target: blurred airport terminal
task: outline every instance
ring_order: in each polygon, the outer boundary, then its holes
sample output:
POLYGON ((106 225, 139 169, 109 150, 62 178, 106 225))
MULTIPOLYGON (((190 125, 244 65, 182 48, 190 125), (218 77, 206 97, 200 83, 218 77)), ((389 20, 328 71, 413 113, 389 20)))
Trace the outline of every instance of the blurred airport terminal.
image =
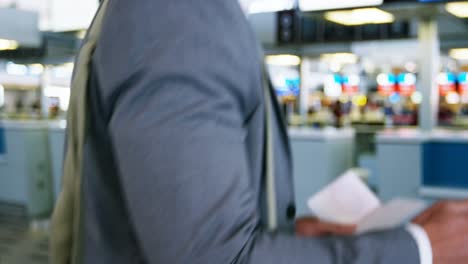
MULTIPOLYGON (((468 197, 468 16, 468 2, 409 0, 363 0, 355 1, 325 0, 256 0, 249 10, 248 20, 266 52, 265 60, 283 113, 288 123, 293 158, 297 215, 308 215, 307 198, 346 171, 352 169, 358 172, 384 202, 399 196, 431 199, 468 197)), ((74 59, 99 4, 99 0, 0 0, 0 264, 33 263, 48 263, 47 248, 49 219, 61 187, 61 180, 66 121, 74 59)))

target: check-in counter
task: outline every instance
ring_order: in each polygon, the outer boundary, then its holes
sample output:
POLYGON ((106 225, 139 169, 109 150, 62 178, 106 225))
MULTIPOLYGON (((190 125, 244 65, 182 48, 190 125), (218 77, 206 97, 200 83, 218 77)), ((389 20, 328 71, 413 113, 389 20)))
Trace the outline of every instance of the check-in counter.
POLYGON ((53 190, 54 200, 57 200, 61 190, 62 182, 62 177, 63 165, 65 150, 66 123, 67 121, 63 120, 62 121, 52 122, 49 125, 49 134, 48 132, 50 149, 51 161, 51 167, 53 182, 53 190))
POLYGON ((26 206, 29 216, 33 218, 47 217, 51 212, 53 207, 52 182, 50 167, 50 156, 48 140, 48 130, 49 122, 45 121, 0 121, 0 126, 3 131, 4 152, 0 161, 0 201, 18 204, 26 206))
POLYGON ((379 175, 378 190, 382 200, 388 200, 399 196, 410 197, 439 198, 468 198, 468 171, 466 165, 468 161, 468 132, 458 131, 438 130, 431 132, 422 132, 418 130, 412 130, 382 131, 377 137, 377 159, 379 175))
POLYGON ((351 129, 338 129, 330 128, 323 129, 301 128, 290 128, 289 133, 293 158, 294 183, 297 212, 298 216, 310 214, 306 204, 309 197, 331 182, 337 177, 349 169, 353 167, 355 140, 355 132, 351 129))
POLYGON ((65 157, 65 132, 67 125, 67 121, 63 120, 62 121, 52 122, 49 125, 49 141, 51 162, 53 185, 54 201, 56 201, 59 195, 62 188, 62 179, 63 165, 63 161, 65 157))
MULTIPOLYGON (((12 202, 25 205, 32 218, 50 215, 54 203, 58 196, 61 189, 61 180, 63 164, 66 121, 2 121, 0 125, 4 134, 5 152, 0 161, 0 201, 12 202)), ((324 129, 294 128, 289 130, 292 150, 295 187, 298 214, 309 214, 306 203, 309 197, 344 172, 353 166, 354 141, 355 133, 350 129, 324 129)))

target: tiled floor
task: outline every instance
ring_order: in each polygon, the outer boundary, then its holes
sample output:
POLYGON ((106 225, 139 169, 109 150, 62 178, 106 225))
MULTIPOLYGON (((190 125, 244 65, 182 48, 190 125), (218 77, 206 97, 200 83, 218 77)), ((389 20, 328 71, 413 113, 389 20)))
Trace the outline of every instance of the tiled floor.
POLYGON ((48 238, 45 231, 32 231, 26 217, 24 208, 13 205, 3 204, 0 203, 0 264, 48 264, 48 238))

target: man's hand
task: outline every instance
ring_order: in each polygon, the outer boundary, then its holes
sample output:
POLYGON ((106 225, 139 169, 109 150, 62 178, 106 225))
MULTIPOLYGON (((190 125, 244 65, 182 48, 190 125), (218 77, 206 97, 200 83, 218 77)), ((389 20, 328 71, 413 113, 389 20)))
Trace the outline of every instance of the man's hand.
POLYGON ((452 202, 441 202, 437 203, 417 217, 413 222, 423 227, 427 233, 431 242, 433 254, 433 264, 455 264, 468 263, 468 201, 454 201, 452 202))
POLYGON ((300 236, 310 237, 314 237, 332 235, 351 235, 356 231, 356 226, 350 225, 343 225, 330 223, 321 221, 316 218, 301 218, 296 221, 296 234, 300 236))

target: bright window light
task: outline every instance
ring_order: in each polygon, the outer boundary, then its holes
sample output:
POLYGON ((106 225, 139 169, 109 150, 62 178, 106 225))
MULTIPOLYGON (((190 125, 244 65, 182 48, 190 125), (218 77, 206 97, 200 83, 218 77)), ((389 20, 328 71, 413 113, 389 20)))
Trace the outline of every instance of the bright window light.
POLYGON ((351 1, 335 0, 317 1, 319 0, 299 0, 299 6, 302 11, 314 11, 325 10, 340 9, 360 7, 371 6, 377 6, 383 4, 383 0, 355 0, 351 1))
POLYGON ((445 7, 447 11, 455 16, 462 18, 468 18, 468 2, 455 2, 451 3, 447 3, 445 7))
POLYGON ((261 13, 274 12, 286 10, 290 10, 294 8, 294 0, 254 0, 249 4, 248 11, 249 14, 261 13))
POLYGON ((4 106, 5 100, 5 93, 4 88, 0 83, 0 107, 4 106))
POLYGON ((74 67, 74 63, 65 63, 52 69, 52 73, 53 77, 58 78, 70 78, 72 75, 74 67))
POLYGON ((42 74, 44 70, 44 66, 41 64, 32 64, 30 65, 29 66, 29 73, 33 75, 38 75, 42 74))
POLYGON ((50 18, 50 26, 49 30, 54 31, 72 31, 84 29, 88 28, 95 14, 99 4, 99 2, 95 0, 82 0, 78 1, 74 0, 53 0, 55 1, 48 1, 51 2, 48 11, 50 18))
POLYGON ((392 23, 395 19, 393 14, 384 11, 376 8, 361 8, 363 9, 358 9, 338 11, 331 11, 325 13, 325 19, 332 22, 348 26, 353 26, 369 24, 379 24, 392 23))
POLYGON ((60 109, 64 111, 68 110, 69 103, 70 97, 70 89, 69 87, 51 86, 46 86, 43 92, 45 97, 54 97, 59 99, 59 105, 60 109))
POLYGON ((301 58, 297 56, 293 55, 268 55, 270 56, 266 56, 266 63, 270 65, 283 66, 296 66, 300 65, 301 61, 301 58))
POLYGON ((458 48, 456 49, 451 49, 449 52, 449 56, 453 58, 453 59, 462 60, 468 60, 468 48, 458 48))
POLYGON ((0 50, 14 50, 18 49, 19 46, 18 42, 14 41, 15 40, 0 39, 0 50))
POLYGON ((12 62, 8 62, 6 66, 6 72, 8 73, 6 74, 23 76, 28 74, 28 67, 25 65, 20 64, 16 64, 12 62))

